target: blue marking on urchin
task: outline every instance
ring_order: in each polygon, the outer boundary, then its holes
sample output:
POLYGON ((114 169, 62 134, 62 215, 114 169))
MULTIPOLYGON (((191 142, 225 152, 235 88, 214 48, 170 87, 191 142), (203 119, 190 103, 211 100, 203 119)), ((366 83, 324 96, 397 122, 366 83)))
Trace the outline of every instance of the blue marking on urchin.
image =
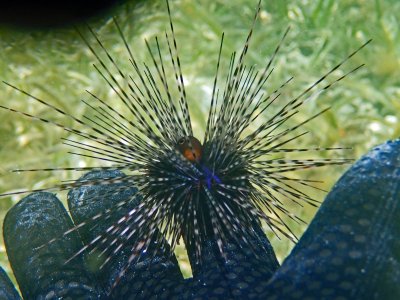
POLYGON ((204 176, 205 174, 205 181, 208 189, 210 190, 212 185, 213 181, 219 184, 221 183, 221 179, 214 173, 207 168, 207 167, 203 165, 201 166, 204 176))

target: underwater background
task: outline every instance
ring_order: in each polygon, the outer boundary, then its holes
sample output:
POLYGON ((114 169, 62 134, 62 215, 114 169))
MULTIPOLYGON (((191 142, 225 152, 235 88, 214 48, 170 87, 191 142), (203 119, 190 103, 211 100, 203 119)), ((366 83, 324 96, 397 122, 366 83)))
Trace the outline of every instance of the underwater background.
MULTIPOLYGON (((270 56, 287 27, 291 28, 276 61, 276 67, 267 85, 272 90, 293 75, 294 79, 281 97, 292 97, 303 90, 370 38, 374 41, 350 60, 346 70, 365 62, 366 67, 342 81, 327 92, 305 104, 295 121, 304 120, 328 106, 333 108, 305 126, 310 134, 297 141, 296 147, 352 147, 344 152, 325 154, 331 157, 358 158, 372 146, 400 136, 400 3, 394 0, 298 1, 265 1, 254 31, 247 62, 262 67, 270 56)), ((72 25, 53 29, 13 28, 0 21, 0 78, 79 117, 89 108, 80 101, 89 98, 86 89, 102 98, 112 102, 113 95, 93 66, 95 59, 72 25)), ((222 64, 227 67, 231 52, 241 49, 251 24, 258 0, 205 0, 199 1, 171 0, 170 4, 195 134, 202 137, 210 101, 210 91, 215 73, 220 37, 225 32, 224 48, 222 54, 222 64)), ((0 193, 24 189, 32 189, 53 186, 61 180, 76 179, 81 175, 76 172, 54 172, 10 173, 12 169, 25 168, 68 167, 97 165, 93 160, 70 155, 60 139, 66 135, 57 128, 0 110, 0 193)), ((161 40, 168 25, 166 5, 163 0, 146 1, 126 1, 88 22, 121 66, 129 71, 130 65, 123 44, 112 21, 112 16, 116 17, 138 61, 151 61, 144 44, 144 38, 153 44, 156 34, 161 40)), ((3 84, 0 84, 0 104, 46 118, 58 120, 54 112, 3 84)), ((328 191, 348 166, 330 167, 295 173, 296 177, 324 180, 320 187, 328 191)), ((286 239, 280 240, 265 229, 281 262, 294 245, 286 239)), ((310 221, 317 210, 310 206, 299 207, 294 204, 291 209, 306 221, 310 221)), ((0 198, 0 224, 8 209, 21 197, 0 198)), ((183 272, 189 277, 191 269, 181 245, 177 250, 183 272)), ((0 253, 0 265, 10 273, 4 246, 1 240, 0 253)), ((300 236, 306 226, 290 223, 295 233, 300 236)), ((94 43, 84 24, 74 24, 94 43)), ((318 192, 311 196, 322 201, 325 194, 318 192)), ((61 123, 72 126, 71 120, 63 118, 61 123)), ((59 192, 60 198, 65 200, 65 193, 59 192)), ((343 74, 338 71, 337 77, 343 74)))

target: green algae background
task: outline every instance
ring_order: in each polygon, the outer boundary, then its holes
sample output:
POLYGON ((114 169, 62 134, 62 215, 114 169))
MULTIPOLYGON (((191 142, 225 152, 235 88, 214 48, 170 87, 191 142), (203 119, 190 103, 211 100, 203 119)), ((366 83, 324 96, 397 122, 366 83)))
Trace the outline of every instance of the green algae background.
MULTIPOLYGON (((370 38, 374 40, 331 78, 337 78, 357 65, 365 63, 365 67, 317 97, 309 100, 295 119, 299 122, 330 105, 332 109, 304 127, 310 132, 291 147, 352 147, 345 152, 323 153, 319 157, 344 157, 357 159, 372 146, 400 136, 400 3, 396 1, 349 0, 341 1, 263 1, 261 11, 250 46, 247 62, 261 69, 266 63, 287 27, 290 26, 290 31, 276 60, 274 72, 266 86, 268 91, 272 91, 292 75, 294 80, 281 96, 280 103, 298 94, 370 38)), ((115 97, 91 64, 97 62, 74 28, 61 28, 51 31, 21 31, 1 26, 0 31, 0 79, 11 83, 61 108, 77 117, 83 116, 88 109, 80 100, 89 98, 86 89, 116 106, 115 97)), ((204 130, 221 34, 225 32, 225 41, 222 53, 222 64, 227 68, 231 52, 240 51, 252 22, 257 0, 205 0, 199 1, 177 0, 170 2, 172 14, 195 132, 200 138, 204 130)), ((97 165, 95 161, 68 154, 69 148, 62 144, 61 137, 67 137, 66 133, 53 126, 34 121, 0 109, 0 193, 49 187, 63 180, 79 178, 80 174, 69 172, 12 173, 12 169, 33 168, 87 166, 97 165)), ((165 51, 164 32, 169 26, 165 1, 152 0, 136 4, 128 2, 114 9, 110 15, 115 15, 137 60, 151 62, 143 40, 147 39, 154 47, 154 38, 158 35, 165 51)), ((5 85, 0 83, 0 104, 59 122, 73 127, 73 122, 5 85)), ((124 46, 110 17, 104 16, 88 22, 124 70, 131 70, 124 46)), ((347 166, 322 168, 311 172, 297 172, 295 176, 311 179, 325 180, 319 187, 329 190, 347 166)), ((294 245, 285 239, 280 240, 266 230, 281 262, 294 245)), ((316 211, 315 207, 287 205, 305 220, 310 221, 316 211)), ((1 224, 8 209, 22 197, 0 198, 1 224)), ((181 246, 177 251, 183 272, 190 277, 190 270, 184 250, 181 246)), ((0 265, 10 272, 3 242, 0 248, 0 265)), ((307 227, 302 224, 289 223, 299 237, 307 227)), ((91 44, 95 43, 85 26, 78 26, 91 44)), ((326 194, 313 191, 312 196, 322 201, 326 194)), ((66 193, 56 193, 64 201, 66 193)))

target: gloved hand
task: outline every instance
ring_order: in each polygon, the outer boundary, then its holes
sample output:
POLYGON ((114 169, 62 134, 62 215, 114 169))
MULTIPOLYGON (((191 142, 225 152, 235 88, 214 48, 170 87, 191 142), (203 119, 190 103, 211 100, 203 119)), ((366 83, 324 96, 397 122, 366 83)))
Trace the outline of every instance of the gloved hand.
MULTIPOLYGON (((132 245, 128 244, 101 269, 96 266, 98 253, 80 255, 70 260, 84 245, 106 230, 130 209, 136 206, 140 201, 135 188, 117 189, 119 184, 77 188, 70 191, 68 197, 69 209, 76 225, 101 212, 107 212, 108 218, 99 218, 99 222, 93 222, 63 237, 63 233, 74 226, 61 203, 54 195, 47 193, 37 193, 27 196, 10 210, 4 222, 4 236, 8 255, 24 299, 92 299, 96 298, 117 299, 330 299, 400 299, 400 139, 377 147, 353 165, 337 183, 327 197, 309 227, 280 268, 269 243, 258 225, 254 223, 254 229, 260 237, 263 245, 253 245, 268 250, 255 254, 249 249, 226 245, 226 258, 220 258, 216 241, 210 240, 204 246, 200 264, 192 265, 193 279, 183 279, 175 258, 168 255, 168 244, 152 244, 147 252, 140 254, 139 262, 128 264, 132 245), (131 201, 125 206, 116 209, 115 203, 130 197, 131 201), (119 191, 110 197, 103 197, 113 189, 119 191), (123 270, 124 275, 117 285, 113 286, 123 270), (162 253, 156 249, 165 249, 162 253), (54 242, 47 243, 54 238, 54 242)), ((0 272, 0 295, 7 299, 20 299, 6 275, 0 272)), ((83 178, 87 179, 123 176, 119 171, 88 172, 83 178)), ((189 247, 189 260, 194 255, 189 247)))

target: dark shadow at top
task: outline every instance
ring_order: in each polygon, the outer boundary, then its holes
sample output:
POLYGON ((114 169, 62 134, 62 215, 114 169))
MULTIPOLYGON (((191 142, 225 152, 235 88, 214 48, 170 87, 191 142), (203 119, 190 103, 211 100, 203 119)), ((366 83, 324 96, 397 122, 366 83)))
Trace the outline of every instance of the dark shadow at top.
MULTIPOLYGON (((111 14, 117 6, 128 0, 75 0, 63 1, 39 0, 33 1, 25 0, 7 1, 1 1, 0 18, 0 25, 5 26, 24 31, 41 30, 49 30, 57 28, 63 28, 71 26, 78 25, 83 22, 87 22, 93 18, 111 14)), ((129 0, 135 2, 140 2, 144 0, 129 0)))

